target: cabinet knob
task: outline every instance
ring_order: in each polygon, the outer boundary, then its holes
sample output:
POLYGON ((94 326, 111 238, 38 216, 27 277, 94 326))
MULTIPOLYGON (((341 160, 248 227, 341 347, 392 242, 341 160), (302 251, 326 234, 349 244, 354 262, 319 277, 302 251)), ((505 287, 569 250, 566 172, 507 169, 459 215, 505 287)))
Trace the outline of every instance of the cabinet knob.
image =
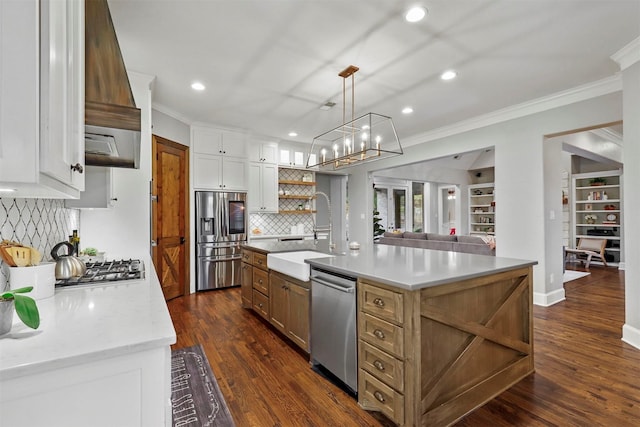
POLYGON ((112 198, 109 200, 114 201, 118 201, 118 198, 112 198))
POLYGON ((376 298, 373 300, 373 304, 379 307, 384 307, 385 305, 384 300, 383 300, 380 298, 376 298))
POLYGON ((263 280, 261 279, 259 279, 259 284, 263 284, 263 280))
POLYGON ((382 403, 386 402, 385 401, 384 395, 379 391, 375 391, 373 394, 376 399, 377 400, 382 403))
POLYGON ((70 167, 72 171, 77 172, 81 174, 83 173, 83 166, 79 163, 74 164, 76 165, 71 165, 70 167))
POLYGON ((373 366, 380 371, 385 371, 385 368, 384 363, 379 360, 376 360, 373 362, 373 366))
POLYGON ((384 332, 378 329, 376 329, 373 331, 373 335, 379 339, 384 340, 385 336, 384 332))

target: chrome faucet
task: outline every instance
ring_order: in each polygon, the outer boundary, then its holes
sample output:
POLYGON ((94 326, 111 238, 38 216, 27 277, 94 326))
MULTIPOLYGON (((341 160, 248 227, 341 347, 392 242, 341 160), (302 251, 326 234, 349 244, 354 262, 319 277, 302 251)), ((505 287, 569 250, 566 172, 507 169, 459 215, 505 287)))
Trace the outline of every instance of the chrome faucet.
POLYGON ((333 249, 335 245, 333 244, 332 235, 331 205, 329 197, 325 193, 320 191, 315 191, 314 195, 310 196, 308 200, 311 202, 315 195, 320 195, 324 197, 327 203, 328 211, 329 223, 328 228, 324 227, 320 228, 316 226, 315 219, 312 212, 313 233, 314 235, 314 242, 316 243, 318 242, 317 231, 329 231, 329 248, 333 249))

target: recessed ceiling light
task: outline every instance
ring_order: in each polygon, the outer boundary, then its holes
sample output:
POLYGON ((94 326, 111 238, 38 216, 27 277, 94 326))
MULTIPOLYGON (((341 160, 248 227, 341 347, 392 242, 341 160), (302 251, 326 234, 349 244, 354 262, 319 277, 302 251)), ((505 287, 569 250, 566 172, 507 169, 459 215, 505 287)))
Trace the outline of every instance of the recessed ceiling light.
POLYGON ((202 83, 198 82, 195 82, 191 84, 192 89, 199 91, 203 91, 205 88, 205 87, 202 83))
POLYGON ((420 6, 415 6, 417 7, 413 7, 406 12, 405 16, 405 20, 408 22, 413 23, 421 21, 425 16, 427 12, 425 8, 420 6))
POLYGON ((292 131, 291 133, 290 131, 288 135, 291 137, 295 137, 299 135, 296 132, 292 131))
POLYGON ((453 70, 448 70, 444 72, 440 76, 442 80, 449 80, 453 79, 457 76, 457 72, 453 70))
POLYGON ((411 107, 406 107, 402 109, 402 113, 405 114, 409 114, 413 113, 413 108, 411 107))

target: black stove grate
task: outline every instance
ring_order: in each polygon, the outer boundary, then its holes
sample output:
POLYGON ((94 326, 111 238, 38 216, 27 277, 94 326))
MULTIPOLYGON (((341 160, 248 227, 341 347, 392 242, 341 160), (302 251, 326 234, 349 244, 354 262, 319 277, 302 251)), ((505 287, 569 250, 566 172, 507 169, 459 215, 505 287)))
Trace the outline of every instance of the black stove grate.
POLYGON ((79 277, 74 277, 67 279, 61 279, 56 281, 56 286, 67 286, 85 284, 102 284, 106 282, 110 282, 127 280, 144 279, 144 265, 142 261, 129 259, 130 260, 118 260, 86 263, 87 270, 83 276, 79 277))

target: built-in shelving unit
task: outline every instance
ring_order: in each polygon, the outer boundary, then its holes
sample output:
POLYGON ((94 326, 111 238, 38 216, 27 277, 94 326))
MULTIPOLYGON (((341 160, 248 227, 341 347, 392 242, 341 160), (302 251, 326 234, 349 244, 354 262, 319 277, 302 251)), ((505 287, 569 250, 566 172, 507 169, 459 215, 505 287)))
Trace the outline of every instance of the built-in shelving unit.
POLYGON ((580 238, 589 237, 599 237, 608 239, 605 251, 607 263, 617 266, 620 261, 620 257, 623 235, 622 229, 623 225, 622 216, 622 175, 620 170, 575 174, 572 178, 573 194, 573 228, 573 247, 576 247, 580 238))
POLYGON ((285 168, 279 168, 278 190, 279 208, 278 213, 283 214, 305 214, 307 215, 315 213, 313 202, 315 198, 315 173, 304 170, 285 168))
POLYGON ((495 235, 495 212, 494 187, 494 183, 485 183, 483 184, 475 184, 469 186, 469 234, 478 234, 495 235))

